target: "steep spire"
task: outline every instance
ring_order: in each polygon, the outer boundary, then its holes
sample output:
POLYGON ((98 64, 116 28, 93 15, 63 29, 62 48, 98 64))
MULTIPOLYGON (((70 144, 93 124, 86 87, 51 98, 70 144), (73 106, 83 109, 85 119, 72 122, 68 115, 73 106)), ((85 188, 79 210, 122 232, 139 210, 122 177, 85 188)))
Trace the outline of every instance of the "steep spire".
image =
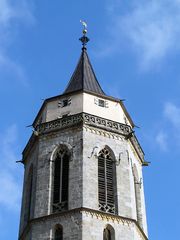
POLYGON ((86 36, 87 32, 87 24, 84 22, 82 22, 82 23, 84 27, 83 32, 83 36, 79 39, 82 43, 83 47, 82 48, 82 52, 79 61, 75 70, 72 76, 64 93, 68 93, 77 91, 81 90, 99 94, 104 95, 105 95, 96 77, 93 69, 88 56, 87 52, 86 45, 89 40, 90 39, 86 36))

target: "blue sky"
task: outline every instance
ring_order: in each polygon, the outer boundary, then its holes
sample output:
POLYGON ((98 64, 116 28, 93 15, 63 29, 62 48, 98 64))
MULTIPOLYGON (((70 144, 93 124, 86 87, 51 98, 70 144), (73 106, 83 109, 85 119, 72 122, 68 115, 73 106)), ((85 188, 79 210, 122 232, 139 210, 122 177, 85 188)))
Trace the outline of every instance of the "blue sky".
POLYGON ((21 159, 21 153, 31 133, 31 129, 25 127, 32 123, 44 99, 62 93, 77 63, 82 48, 78 39, 81 35, 80 19, 85 19, 88 23, 88 35, 91 40, 88 45, 88 52, 98 79, 106 94, 126 100, 125 104, 136 125, 140 127, 135 130, 145 152, 146 160, 151 162, 150 167, 144 169, 144 176, 149 236, 150 240, 175 240, 179 235, 180 195, 179 186, 180 176, 179 172, 180 164, 180 66, 180 0, 129 0, 125 1, 119 0, 77 1, 19 0, 0 0, 0 106, 1 110, 0 125, 0 159, 1 163, 0 174, 0 239, 17 239, 19 220, 22 184, 23 178, 23 166, 14 162, 21 159))

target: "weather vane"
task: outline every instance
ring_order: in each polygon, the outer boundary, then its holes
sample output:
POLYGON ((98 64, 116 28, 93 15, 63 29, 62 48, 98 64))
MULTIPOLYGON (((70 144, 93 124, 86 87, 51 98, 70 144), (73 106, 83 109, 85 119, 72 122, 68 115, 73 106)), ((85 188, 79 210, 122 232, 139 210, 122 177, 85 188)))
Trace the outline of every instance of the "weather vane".
POLYGON ((81 20, 80 21, 80 22, 83 26, 83 36, 79 39, 82 43, 83 47, 83 49, 86 49, 86 47, 85 47, 87 43, 89 40, 90 39, 86 36, 87 32, 87 23, 85 21, 81 20))
POLYGON ((84 21, 80 20, 80 21, 83 26, 83 33, 84 35, 87 34, 87 23, 84 21))

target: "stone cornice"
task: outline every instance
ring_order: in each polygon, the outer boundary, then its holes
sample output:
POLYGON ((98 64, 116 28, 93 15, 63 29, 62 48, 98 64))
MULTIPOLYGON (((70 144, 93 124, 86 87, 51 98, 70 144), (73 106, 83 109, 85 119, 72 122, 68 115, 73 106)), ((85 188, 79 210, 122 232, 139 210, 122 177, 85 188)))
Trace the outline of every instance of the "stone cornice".
POLYGON ((84 125, 83 124, 99 128, 101 128, 108 131, 120 134, 124 136, 128 136, 132 131, 130 126, 125 124, 120 123, 93 115, 85 113, 80 113, 78 114, 77 114, 58 119, 48 122, 40 124, 36 127, 36 131, 40 134, 44 134, 49 132, 71 127, 80 124, 84 125))
POLYGON ((37 124, 36 131, 37 131, 39 135, 48 133, 54 131, 60 130, 62 129, 71 127, 76 126, 83 123, 83 117, 82 113, 78 114, 72 115, 65 117, 61 118, 51 121, 39 124, 38 126, 37 124))
POLYGON ((23 159, 25 158, 32 147, 34 143, 38 138, 38 136, 57 131, 60 130, 73 127, 82 126, 87 126, 95 128, 104 130, 113 134, 117 134, 123 136, 130 141, 141 161, 144 162, 144 153, 134 133, 129 125, 124 124, 120 123, 110 120, 93 115, 85 113, 81 113, 73 115, 58 119, 48 122, 37 125, 36 129, 35 130, 38 135, 32 134, 32 135, 25 148, 23 152, 23 159))
POLYGON ((128 136, 128 135, 131 131, 131 127, 128 125, 120 123, 110 120, 96 116, 90 114, 84 113, 82 113, 82 115, 83 121, 85 125, 92 126, 98 128, 104 129, 104 130, 120 134, 124 136, 128 136))
POLYGON ((28 232, 33 224, 39 222, 50 220, 53 218, 63 217, 67 218, 68 216, 70 217, 74 215, 75 214, 85 214, 92 217, 93 218, 97 218, 104 221, 109 221, 116 222, 119 224, 127 225, 129 226, 134 224, 138 233, 139 233, 142 239, 143 240, 148 240, 148 239, 144 232, 139 225, 135 219, 127 218, 122 216, 110 214, 109 213, 101 212, 97 210, 93 210, 88 208, 82 208, 73 209, 68 211, 66 211, 59 213, 55 213, 37 218, 31 219, 23 231, 20 237, 19 236, 19 240, 23 240, 25 236, 28 232))
POLYGON ((133 146, 142 162, 144 162, 144 154, 142 149, 135 135, 132 130, 132 128, 128 125, 120 123, 110 120, 93 115, 85 113, 80 113, 78 114, 72 115, 62 118, 61 118, 48 122, 37 125, 36 130, 38 133, 40 135, 52 132, 52 131, 56 131, 72 127, 79 125, 85 125, 94 127, 99 129, 103 129, 112 133, 115 133, 124 136, 125 138, 130 140, 133 146))
POLYGON ((29 140, 24 149, 22 153, 23 157, 22 161, 24 164, 24 161, 29 154, 36 141, 38 140, 38 137, 33 133, 29 139, 29 140))

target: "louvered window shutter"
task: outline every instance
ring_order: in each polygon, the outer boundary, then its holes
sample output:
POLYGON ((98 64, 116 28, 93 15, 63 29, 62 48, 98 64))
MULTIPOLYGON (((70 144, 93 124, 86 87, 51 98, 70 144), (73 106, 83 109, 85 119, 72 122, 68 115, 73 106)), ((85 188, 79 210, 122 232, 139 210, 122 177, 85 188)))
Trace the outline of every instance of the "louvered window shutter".
POLYGON ((115 209, 114 192, 114 185, 115 181, 114 180, 115 174, 113 171, 113 161, 109 151, 105 148, 101 150, 98 157, 98 183, 99 203, 99 210, 100 210, 111 213, 115 213, 115 209))
POLYGON ((98 182, 99 196, 99 200, 100 204, 105 204, 106 202, 106 193, 105 178, 105 160, 103 156, 101 154, 98 159, 98 182))
POLYGON ((112 159, 108 158, 106 160, 106 178, 107 184, 106 188, 107 194, 107 204, 108 204, 113 207, 114 205, 114 193, 113 178, 113 166, 112 159))

